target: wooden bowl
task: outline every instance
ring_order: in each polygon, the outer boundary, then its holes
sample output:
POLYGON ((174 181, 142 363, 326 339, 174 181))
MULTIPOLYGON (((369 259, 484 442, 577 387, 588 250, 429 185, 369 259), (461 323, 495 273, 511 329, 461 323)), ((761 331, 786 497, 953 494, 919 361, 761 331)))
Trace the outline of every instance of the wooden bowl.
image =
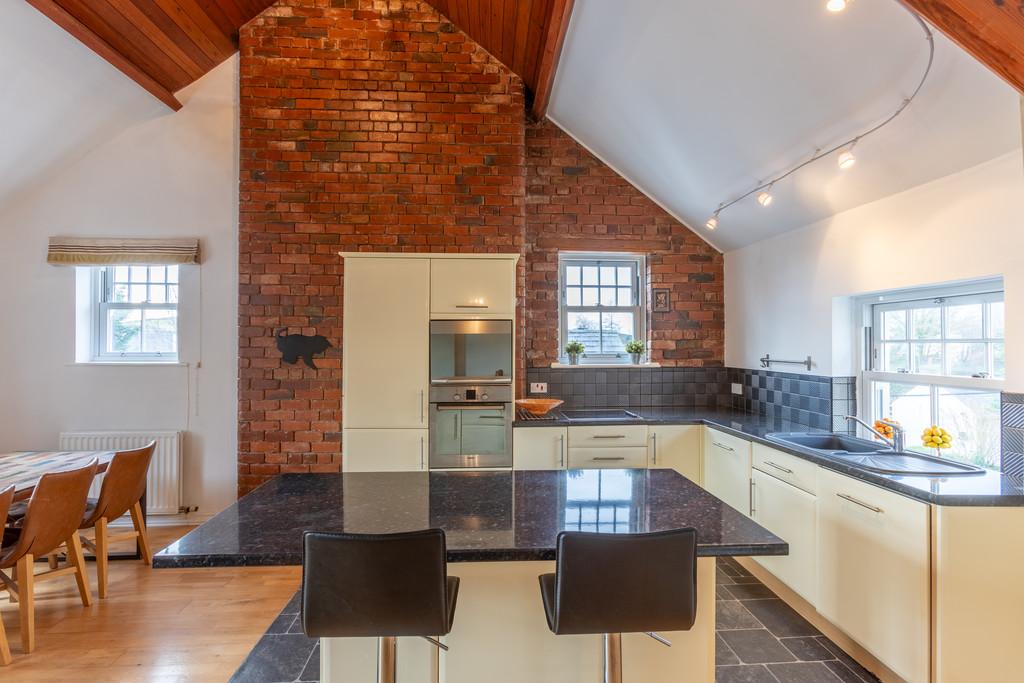
POLYGON ((516 406, 523 409, 532 414, 540 416, 546 414, 552 410, 562 405, 565 401, 558 399, 550 399, 530 398, 528 399, 517 399, 515 402, 516 406))

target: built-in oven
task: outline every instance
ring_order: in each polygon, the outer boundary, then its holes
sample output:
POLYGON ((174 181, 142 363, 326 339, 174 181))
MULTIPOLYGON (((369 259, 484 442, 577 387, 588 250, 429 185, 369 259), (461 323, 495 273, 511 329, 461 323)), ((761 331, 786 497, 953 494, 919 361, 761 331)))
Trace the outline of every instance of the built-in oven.
POLYGON ((454 384, 511 383, 513 366, 513 325, 511 320, 432 320, 430 324, 430 376, 432 385, 454 384))
POLYGON ((429 408, 429 465, 431 469, 468 468, 504 468, 512 466, 513 389, 510 383, 482 384, 455 383, 431 385, 429 408))

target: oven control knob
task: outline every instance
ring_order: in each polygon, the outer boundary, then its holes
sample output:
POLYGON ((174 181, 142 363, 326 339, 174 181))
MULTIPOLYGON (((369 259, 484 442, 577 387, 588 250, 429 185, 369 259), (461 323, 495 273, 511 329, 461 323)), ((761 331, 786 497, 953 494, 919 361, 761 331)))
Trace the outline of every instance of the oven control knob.
POLYGON ((456 393, 456 394, 453 395, 453 400, 457 401, 462 400, 462 396, 461 395, 456 393))
POLYGON ((488 400, 489 396, 485 393, 486 394, 482 394, 481 399, 484 400, 488 400))

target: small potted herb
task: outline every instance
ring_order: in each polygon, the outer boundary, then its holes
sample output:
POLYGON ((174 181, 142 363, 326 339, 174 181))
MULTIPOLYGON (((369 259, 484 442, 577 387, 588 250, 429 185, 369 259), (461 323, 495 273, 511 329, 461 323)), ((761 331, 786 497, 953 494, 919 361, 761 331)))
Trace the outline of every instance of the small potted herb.
POLYGON ((634 339, 627 343, 625 347, 626 351, 630 354, 631 358, 633 364, 638 365, 641 363, 643 355, 645 351, 645 346, 642 341, 634 339))
POLYGON ((585 352, 585 347, 583 343, 576 341, 572 341, 567 343, 564 350, 568 357, 570 365, 578 365, 580 356, 585 352))

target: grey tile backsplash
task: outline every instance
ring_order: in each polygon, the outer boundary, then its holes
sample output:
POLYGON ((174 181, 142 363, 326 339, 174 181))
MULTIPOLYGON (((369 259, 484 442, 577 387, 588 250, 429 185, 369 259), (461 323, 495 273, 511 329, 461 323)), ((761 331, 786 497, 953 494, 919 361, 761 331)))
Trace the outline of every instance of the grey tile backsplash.
POLYGON ((1024 475, 1024 394, 1005 392, 1001 394, 1001 436, 1002 440, 1001 471, 1006 474, 1017 475, 1024 475))
POLYGON ((826 429, 839 432, 852 433, 851 425, 844 419, 845 415, 856 414, 856 381, 854 377, 833 377, 736 368, 729 368, 729 384, 740 384, 742 393, 738 395, 732 394, 731 408, 747 412, 779 418, 817 429, 826 429))

